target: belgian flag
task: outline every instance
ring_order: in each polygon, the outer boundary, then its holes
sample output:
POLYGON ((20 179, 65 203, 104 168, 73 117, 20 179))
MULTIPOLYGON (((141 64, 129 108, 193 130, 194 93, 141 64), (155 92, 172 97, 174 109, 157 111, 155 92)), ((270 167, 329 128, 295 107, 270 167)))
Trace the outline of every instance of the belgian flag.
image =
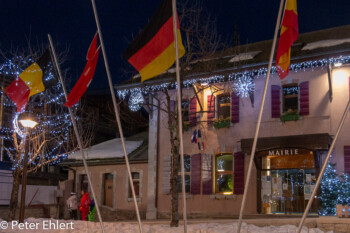
POLYGON ((8 96, 15 104, 18 112, 23 112, 27 104, 30 97, 43 91, 53 84, 50 80, 46 81, 43 79, 48 71, 50 66, 48 66, 51 61, 51 57, 50 50, 46 49, 45 51, 39 59, 28 67, 6 88, 5 92, 8 96))
MULTIPOLYGON (((142 83, 143 82, 158 75, 170 68, 174 63, 176 58, 175 55, 175 45, 173 25, 172 2, 171 0, 164 0, 161 5, 143 30, 129 46, 122 56, 140 73, 142 83)), ((179 22, 177 22, 179 57, 181 57, 186 53, 182 42, 179 26, 179 22)))

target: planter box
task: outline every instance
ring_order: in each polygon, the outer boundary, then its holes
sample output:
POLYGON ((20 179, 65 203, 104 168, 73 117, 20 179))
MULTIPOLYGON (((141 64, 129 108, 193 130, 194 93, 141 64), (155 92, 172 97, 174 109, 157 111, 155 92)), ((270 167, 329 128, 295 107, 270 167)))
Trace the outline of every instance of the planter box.
POLYGON ((228 121, 222 121, 220 122, 215 122, 214 121, 213 126, 218 129, 219 128, 228 128, 230 127, 230 123, 232 122, 228 121))
POLYGON ((296 121, 300 119, 300 118, 299 114, 289 114, 287 115, 281 116, 280 118, 282 122, 291 121, 296 121))

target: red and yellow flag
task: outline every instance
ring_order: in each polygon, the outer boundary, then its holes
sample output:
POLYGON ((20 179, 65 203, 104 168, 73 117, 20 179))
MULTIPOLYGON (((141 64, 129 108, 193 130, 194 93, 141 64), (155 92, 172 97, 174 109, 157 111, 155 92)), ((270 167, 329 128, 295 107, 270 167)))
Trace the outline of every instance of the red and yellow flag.
POLYGON ((87 63, 79 79, 71 91, 67 98, 67 102, 64 105, 70 108, 71 107, 79 101, 79 100, 85 92, 90 84, 94 75, 98 59, 99 52, 101 47, 97 47, 97 33, 96 33, 90 46, 88 50, 86 58, 87 62, 87 63))
POLYGON ((297 0, 287 0, 283 18, 282 23, 282 27, 280 33, 280 37, 277 51, 276 60, 276 66, 278 74, 281 80, 288 75, 289 71, 291 52, 291 48, 293 44, 296 40, 299 34, 298 27, 297 0))
MULTIPOLYGON (((172 2, 171 0, 163 0, 162 4, 141 33, 138 36, 129 46, 122 56, 140 73, 142 83, 143 82, 148 79, 150 79, 160 74, 170 68, 175 63, 175 46, 173 25, 172 2)), ((186 53, 183 45, 179 26, 179 22, 177 22, 177 26, 179 57, 181 57, 186 53)))
POLYGON ((18 112, 23 112, 28 102, 30 97, 43 91, 49 87, 48 83, 43 80, 44 74, 48 64, 51 60, 51 56, 48 48, 39 59, 28 67, 6 88, 5 92, 9 97, 16 105, 18 112))

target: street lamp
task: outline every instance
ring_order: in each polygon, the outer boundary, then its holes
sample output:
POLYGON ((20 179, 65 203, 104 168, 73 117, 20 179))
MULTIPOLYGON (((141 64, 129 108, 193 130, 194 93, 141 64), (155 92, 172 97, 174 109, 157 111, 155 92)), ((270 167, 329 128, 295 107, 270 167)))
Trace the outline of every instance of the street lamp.
POLYGON ((29 140, 28 138, 29 130, 35 127, 38 123, 34 121, 32 116, 28 114, 22 114, 20 119, 19 121, 25 129, 26 133, 25 134, 25 144, 23 164, 22 178, 21 197, 20 207, 19 222, 23 223, 24 219, 25 205, 26 187, 27 179, 28 156, 29 146, 29 140))

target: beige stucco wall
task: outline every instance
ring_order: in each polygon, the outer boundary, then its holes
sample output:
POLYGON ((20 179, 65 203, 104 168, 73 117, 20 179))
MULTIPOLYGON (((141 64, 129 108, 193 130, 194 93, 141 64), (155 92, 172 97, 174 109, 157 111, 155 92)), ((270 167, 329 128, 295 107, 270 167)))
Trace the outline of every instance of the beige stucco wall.
MULTIPOLYGON (((329 90, 327 68, 322 68, 308 69, 305 71, 292 72, 282 82, 276 74, 272 75, 268 87, 264 108, 260 130, 259 137, 272 137, 309 134, 327 133, 331 136, 335 134, 349 97, 349 85, 350 67, 341 67, 333 70, 333 102, 329 101, 329 90), (310 114, 307 116, 302 116, 299 121, 292 121, 283 123, 278 119, 271 118, 271 85, 282 85, 288 83, 299 83, 303 81, 309 81, 309 104, 310 114)), ((205 145, 205 151, 199 151, 197 145, 191 143, 191 137, 194 129, 193 128, 183 134, 184 142, 184 153, 189 155, 199 153, 204 153, 213 154, 221 152, 231 152, 240 151, 240 140, 246 138, 253 138, 261 102, 265 80, 265 76, 255 76, 254 106, 253 107, 249 98, 240 98, 240 122, 236 124, 231 124, 231 128, 225 128, 217 130, 212 127, 201 127, 202 135, 202 140, 205 145)), ((187 201, 188 214, 205 213, 213 213, 213 215, 223 215, 238 214, 241 203, 242 195, 237 195, 235 200, 218 200, 207 195, 190 195, 187 201)), ((162 170, 163 156, 170 154, 169 133, 167 127, 167 121, 164 112, 161 112, 160 121, 159 154, 158 183, 162 185, 162 170)), ((335 147, 335 152, 331 162, 337 162, 337 169, 339 173, 344 170, 343 149, 344 145, 350 145, 350 136, 348 133, 350 129, 350 120, 347 119, 335 147)), ((257 209, 257 197, 256 172, 254 168, 250 185, 248 198, 245 210, 246 215, 256 213, 257 209)), ((158 189, 158 213, 170 212, 170 195, 162 195, 162 190, 160 186, 158 189)), ((207 104, 207 95, 211 94, 210 89, 204 91, 199 97, 203 104, 205 111, 207 104)), ((193 90, 188 88, 183 90, 183 98, 189 98, 193 96, 193 90)), ((247 171, 249 160, 249 155, 245 156, 245 170, 247 171)), ((207 114, 201 114, 201 119, 206 120, 207 114)), ((172 97, 175 101, 175 90, 172 97)), ((182 204, 180 199, 180 213, 182 204)), ((163 99, 160 93, 158 98, 163 99)), ((229 86, 233 85, 225 83, 229 86)))
MULTIPOLYGON (((135 206, 133 200, 127 197, 128 193, 129 184, 127 170, 126 165, 100 165, 98 166, 89 166, 89 170, 96 195, 100 205, 102 206, 103 196, 103 175, 106 173, 110 173, 114 175, 113 184, 113 189, 114 197, 113 208, 107 207, 111 210, 131 210, 131 211, 135 210, 135 206)), ((142 164, 130 164, 131 172, 139 172, 141 177, 140 190, 140 198, 138 199, 139 207, 140 212, 145 212, 147 207, 147 177, 148 173, 147 166, 147 162, 142 164)), ((76 190, 80 191, 79 190, 79 176, 82 174, 86 174, 84 167, 78 167, 72 169, 76 169, 77 178, 76 179, 76 190)), ((69 173, 69 179, 73 179, 73 173, 71 170, 69 173)), ((89 188, 90 197, 92 197, 91 190, 89 188)))

